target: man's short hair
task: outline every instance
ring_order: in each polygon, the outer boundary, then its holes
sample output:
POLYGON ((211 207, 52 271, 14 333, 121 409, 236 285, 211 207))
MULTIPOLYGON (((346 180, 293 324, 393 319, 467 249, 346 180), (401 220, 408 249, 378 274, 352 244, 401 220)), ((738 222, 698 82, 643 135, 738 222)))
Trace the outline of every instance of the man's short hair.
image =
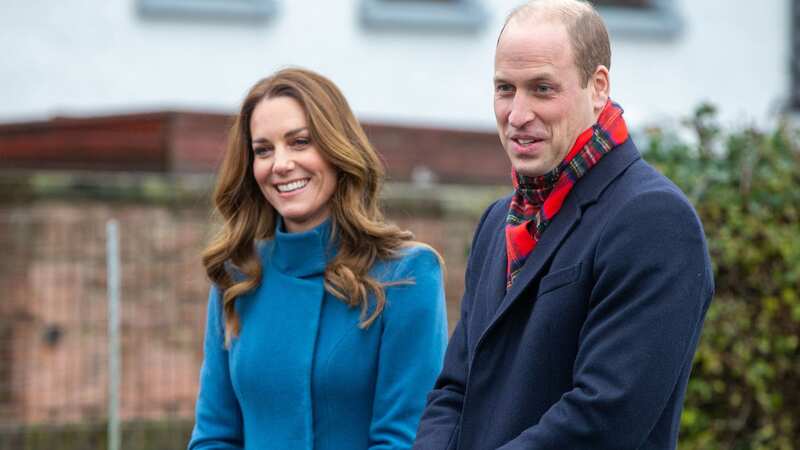
POLYGON ((610 42, 606 27, 600 15, 592 5, 582 0, 532 0, 512 10, 507 17, 499 36, 512 19, 522 23, 528 19, 554 20, 563 24, 570 38, 575 60, 583 84, 585 87, 599 65, 603 65, 610 70, 611 58, 610 42))

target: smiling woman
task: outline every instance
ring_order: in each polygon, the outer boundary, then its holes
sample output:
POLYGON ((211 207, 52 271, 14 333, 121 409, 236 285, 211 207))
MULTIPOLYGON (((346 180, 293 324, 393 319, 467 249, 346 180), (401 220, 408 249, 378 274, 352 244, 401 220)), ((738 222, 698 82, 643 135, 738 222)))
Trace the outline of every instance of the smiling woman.
POLYGON ((287 230, 291 232, 306 231, 322 223, 330 215, 329 202, 336 188, 336 172, 333 166, 324 159, 310 135, 304 111, 298 102, 289 96, 262 99, 254 110, 250 122, 254 156, 253 174, 265 198, 283 219, 287 230))
POLYGON ((195 425, 189 449, 220 448, 325 449, 411 448, 427 393, 441 367, 447 336, 441 257, 429 246, 412 241, 412 234, 385 222, 377 200, 384 176, 381 162, 337 87, 324 77, 303 69, 286 69, 260 81, 248 92, 232 129, 214 195, 215 210, 224 218, 224 227, 203 253, 203 263, 212 282, 195 425))

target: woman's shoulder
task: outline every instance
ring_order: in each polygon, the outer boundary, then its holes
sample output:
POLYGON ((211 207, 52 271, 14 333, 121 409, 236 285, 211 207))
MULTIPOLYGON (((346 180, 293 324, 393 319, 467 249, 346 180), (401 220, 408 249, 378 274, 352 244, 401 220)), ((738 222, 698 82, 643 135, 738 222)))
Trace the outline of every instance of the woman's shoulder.
POLYGON ((444 294, 444 275, 440 256, 432 247, 421 243, 411 243, 398 251, 397 257, 390 262, 392 270, 381 280, 385 283, 387 298, 387 308, 382 316, 383 321, 392 321, 396 323, 416 323, 420 325, 440 320, 445 307, 444 294))
POLYGON ((438 253, 430 246, 426 244, 418 242, 411 242, 406 245, 398 249, 395 256, 377 262, 375 267, 377 273, 383 275, 379 278, 385 278, 388 276, 395 280, 405 278, 411 278, 422 275, 441 272, 441 259, 438 253))
POLYGON ((429 263, 434 262, 438 265, 440 262, 440 257, 434 248, 427 244, 419 242, 412 241, 398 251, 399 259, 407 263, 415 262, 416 263, 428 262, 429 263))

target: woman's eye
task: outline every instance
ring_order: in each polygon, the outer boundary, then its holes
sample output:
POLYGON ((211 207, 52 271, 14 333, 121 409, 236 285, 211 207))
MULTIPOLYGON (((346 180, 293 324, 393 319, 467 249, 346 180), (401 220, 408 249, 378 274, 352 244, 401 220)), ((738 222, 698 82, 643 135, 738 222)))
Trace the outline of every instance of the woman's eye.
POLYGON ((264 147, 257 147, 253 149, 254 155, 258 157, 266 157, 272 154, 272 148, 264 147))
POLYGON ((294 142, 294 146, 297 147, 304 147, 310 144, 310 140, 311 139, 307 138, 302 137, 304 138, 296 138, 294 142))

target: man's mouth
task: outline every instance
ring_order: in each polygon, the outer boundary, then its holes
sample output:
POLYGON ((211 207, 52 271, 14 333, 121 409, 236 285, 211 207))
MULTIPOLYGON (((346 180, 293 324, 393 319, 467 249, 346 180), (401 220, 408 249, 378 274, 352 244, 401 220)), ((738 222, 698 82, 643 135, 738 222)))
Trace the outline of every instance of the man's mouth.
POLYGON ((523 146, 531 145, 532 144, 543 141, 544 139, 533 137, 512 137, 511 140, 517 144, 523 146))
POLYGON ((276 184, 275 186, 278 191, 282 193, 286 193, 295 191, 301 189, 307 185, 310 179, 306 177, 305 179, 297 180, 286 183, 280 184, 276 184))

